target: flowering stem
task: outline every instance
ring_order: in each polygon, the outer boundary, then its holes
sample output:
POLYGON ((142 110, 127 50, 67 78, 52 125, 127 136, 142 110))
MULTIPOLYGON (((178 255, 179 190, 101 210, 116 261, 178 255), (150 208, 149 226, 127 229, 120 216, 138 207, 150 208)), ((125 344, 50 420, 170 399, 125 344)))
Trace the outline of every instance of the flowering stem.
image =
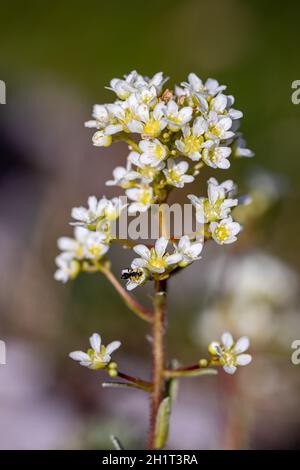
POLYGON ((166 317, 166 294, 167 280, 158 280, 154 282, 156 291, 154 299, 154 309, 153 332, 153 348, 152 352, 153 358, 153 368, 152 375, 153 389, 151 399, 150 430, 149 428, 149 441, 148 445, 149 449, 155 449, 156 447, 155 441, 157 416, 160 404, 165 395, 165 380, 164 376, 165 356, 165 348, 164 341, 166 317))
POLYGON ((152 383, 145 381, 137 377, 134 377, 124 373, 118 371, 118 377, 127 381, 133 384, 138 388, 140 388, 144 390, 145 391, 150 392, 152 389, 153 388, 152 383))
POLYGON ((207 366, 201 366, 198 364, 196 364, 191 366, 173 369, 165 369, 164 374, 165 378, 169 378, 188 377, 193 377, 203 375, 216 375, 217 371, 213 369, 209 369, 208 367, 210 364, 205 365, 207 366))
POLYGON ((99 269, 106 277, 111 283, 124 301, 129 309, 137 315, 143 320, 151 323, 153 320, 153 314, 144 307, 126 291, 113 274, 109 269, 103 266, 100 266, 99 269))

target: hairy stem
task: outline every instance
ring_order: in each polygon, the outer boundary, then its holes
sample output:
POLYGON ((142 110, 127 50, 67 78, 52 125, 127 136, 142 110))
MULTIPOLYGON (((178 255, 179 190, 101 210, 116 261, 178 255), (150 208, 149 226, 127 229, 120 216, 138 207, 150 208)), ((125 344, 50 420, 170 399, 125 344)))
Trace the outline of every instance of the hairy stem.
POLYGON ((155 449, 156 423, 159 407, 165 393, 165 379, 164 375, 165 361, 165 346, 164 341, 166 322, 166 294, 167 280, 157 281, 156 280, 155 285, 154 309, 152 354, 153 358, 152 373, 153 390, 151 396, 151 402, 150 423, 148 449, 155 449))
POLYGON ((126 291, 113 274, 108 268, 104 267, 100 267, 100 272, 102 272, 111 283, 124 301, 128 308, 142 319, 145 321, 152 323, 153 319, 153 314, 144 307, 126 291))

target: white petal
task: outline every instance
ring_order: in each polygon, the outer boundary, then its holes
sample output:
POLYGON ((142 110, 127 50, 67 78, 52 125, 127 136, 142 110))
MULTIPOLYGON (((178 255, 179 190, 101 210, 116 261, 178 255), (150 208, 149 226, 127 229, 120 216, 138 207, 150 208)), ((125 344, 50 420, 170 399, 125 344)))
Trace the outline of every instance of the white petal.
POLYGON ((104 134, 107 136, 115 134, 122 131, 123 129, 122 125, 121 124, 118 124, 114 125, 108 125, 105 129, 104 134))
POLYGON ((181 237, 178 244, 178 248, 183 251, 189 248, 190 246, 190 241, 188 236, 186 235, 185 235, 181 237))
POLYGON ((141 244, 137 245, 132 249, 138 254, 138 255, 147 260, 151 259, 150 258, 150 252, 148 248, 144 245, 141 244))
POLYGON ((69 237, 60 237, 57 242, 58 248, 63 251, 75 251, 78 246, 78 243, 73 239, 69 237))
POLYGON ((249 348, 250 344, 249 338, 247 336, 243 336, 237 341, 235 345, 234 350, 236 354, 239 354, 244 352, 249 348))
POLYGON ((126 283, 126 288, 129 292, 130 291, 136 288, 137 286, 138 288, 138 284, 130 280, 129 280, 127 284, 126 283))
POLYGON ((180 253, 176 253, 171 255, 166 258, 166 264, 169 265, 175 264, 181 261, 182 259, 182 255, 180 253))
POLYGON ((141 258, 136 258, 132 261, 131 266, 133 268, 144 268, 148 266, 148 262, 145 259, 141 258))
POLYGON ((168 115, 172 115, 174 114, 176 115, 178 111, 178 106, 174 100, 170 100, 168 103, 167 108, 167 113, 168 115))
POLYGON ((175 166, 177 167, 176 170, 178 170, 181 174, 186 173, 187 169, 188 171, 189 166, 187 162, 185 161, 183 161, 179 163, 175 166))
POLYGON ((101 343, 101 338, 99 334, 95 333, 89 338, 89 339, 91 347, 95 352, 100 353, 101 343))
POLYGON ((166 238, 162 237, 158 239, 155 244, 155 250, 158 256, 161 257, 164 255, 166 248, 168 244, 168 240, 166 238))
POLYGON ((87 212, 86 208, 82 207, 73 207, 71 213, 72 218, 76 219, 77 220, 82 221, 86 220, 87 216, 87 212))
POLYGON ((232 236, 234 236, 238 234, 241 230, 241 226, 240 224, 236 222, 232 222, 231 224, 230 222, 230 228, 232 236))
POLYGON ((198 257, 201 252, 203 248, 203 244, 201 243, 194 243, 189 249, 189 256, 193 258, 194 258, 198 257))
POLYGON ((222 335, 221 339, 223 346, 224 344, 225 349, 230 349, 234 342, 232 336, 229 332, 224 332, 222 335))
POLYGON ((197 137, 201 135, 205 132, 206 132, 208 125, 207 127, 207 122, 203 117, 199 117, 195 119, 193 126, 193 134, 197 137))
POLYGON ((72 351, 74 352, 70 352, 69 357, 74 360, 79 361, 90 361, 90 358, 88 354, 82 351, 72 351))
POLYGON ((225 159, 220 161, 219 163, 218 161, 217 167, 221 169, 228 169, 230 166, 230 161, 225 158, 225 159))
POLYGON ((237 368, 233 365, 224 365, 223 368, 225 372, 231 375, 232 375, 236 372, 237 368))
POLYGON ((209 200, 211 204, 215 204, 217 201, 219 197, 219 194, 218 187, 212 184, 209 184, 208 187, 208 194, 209 200))
POLYGON ((65 283, 69 280, 69 278, 68 274, 64 271, 60 269, 59 269, 55 271, 54 275, 54 279, 57 281, 59 281, 65 283))
POLYGON ((112 342, 106 346, 106 350, 109 355, 114 351, 120 347, 121 346, 121 342, 119 341, 114 341, 112 342))
POLYGON ((219 113, 222 113, 226 107, 227 103, 227 98, 224 94, 220 94, 215 98, 213 100, 212 106, 215 111, 219 113))
POLYGON ((245 366, 251 363, 252 359, 252 356, 248 354, 242 354, 238 356, 237 356, 236 360, 237 364, 241 366, 245 366))
POLYGON ((126 194, 129 198, 130 199, 134 201, 138 201, 140 196, 141 192, 139 188, 131 188, 126 190, 126 194))
POLYGON ((77 240, 82 243, 84 243, 85 242, 87 237, 91 232, 87 229, 83 227, 79 226, 76 226, 74 229, 74 233, 76 240, 77 240))

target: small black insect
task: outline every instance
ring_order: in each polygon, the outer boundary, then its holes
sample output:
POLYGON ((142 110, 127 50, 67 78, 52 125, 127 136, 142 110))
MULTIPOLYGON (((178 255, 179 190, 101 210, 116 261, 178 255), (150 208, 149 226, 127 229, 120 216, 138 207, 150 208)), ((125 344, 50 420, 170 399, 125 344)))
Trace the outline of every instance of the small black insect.
POLYGON ((121 275, 121 279, 129 280, 130 279, 134 277, 140 277, 142 275, 142 271, 135 270, 131 268, 128 269, 123 271, 121 275))

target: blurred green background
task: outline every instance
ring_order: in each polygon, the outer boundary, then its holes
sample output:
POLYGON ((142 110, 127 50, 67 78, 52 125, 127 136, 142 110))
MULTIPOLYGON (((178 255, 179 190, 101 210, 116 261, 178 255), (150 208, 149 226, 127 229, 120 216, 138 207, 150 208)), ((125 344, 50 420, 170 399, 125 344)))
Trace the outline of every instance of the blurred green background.
MULTIPOLYGON (((299 369, 290 363, 291 340, 300 338, 299 286, 300 250, 298 233, 300 228, 299 141, 300 107, 291 103, 292 82, 300 78, 299 48, 300 38, 299 26, 300 4, 295 1, 222 0, 129 1, 30 1, 1 1, 0 58, 0 77, 7 85, 7 105, 0 105, 1 206, 0 237, 2 257, 0 271, 0 337, 7 342, 7 366, 1 366, 0 414, 3 424, 0 433, 0 448, 110 448, 109 434, 116 434, 130 447, 143 447, 141 436, 147 429, 147 399, 135 392, 102 390, 100 378, 70 362, 67 355, 70 350, 86 348, 88 335, 99 330, 106 341, 121 339, 123 346, 116 356, 129 372, 150 375, 150 352, 145 337, 148 329, 127 311, 106 281, 99 276, 84 275, 67 286, 58 285, 53 279, 57 236, 72 234, 68 225, 71 206, 83 204, 89 194, 113 196, 104 184, 114 167, 126 158, 126 147, 118 144, 109 150, 92 148, 90 132, 82 126, 90 116, 92 104, 112 101, 112 93, 105 88, 112 77, 120 77, 134 69, 147 76, 161 70, 171 78, 170 83, 180 83, 191 70, 204 79, 211 76, 228 85, 227 92, 236 97, 236 107, 244 112, 242 130, 250 148, 255 151, 256 159, 236 161, 223 178, 234 177, 243 191, 254 194, 254 205, 245 219, 245 231, 236 246, 228 248, 208 247, 201 263, 180 275, 171 285, 168 353, 185 362, 197 360, 204 352, 209 339, 203 329, 219 335, 228 318, 228 308, 236 312, 239 275, 233 289, 224 282, 231 277, 222 271, 224 266, 246 278, 245 295, 238 296, 239 316, 229 313, 231 330, 238 335, 243 310, 248 311, 243 326, 251 336, 256 354, 253 364, 234 378, 232 387, 224 376, 182 383, 172 425, 169 448, 293 448, 299 446, 299 369), (253 279, 260 279, 263 286, 251 287, 253 279)), ((128 265, 131 254, 120 249, 112 253, 115 274, 128 265)), ((148 303, 149 292, 142 288, 137 295, 148 303)))

